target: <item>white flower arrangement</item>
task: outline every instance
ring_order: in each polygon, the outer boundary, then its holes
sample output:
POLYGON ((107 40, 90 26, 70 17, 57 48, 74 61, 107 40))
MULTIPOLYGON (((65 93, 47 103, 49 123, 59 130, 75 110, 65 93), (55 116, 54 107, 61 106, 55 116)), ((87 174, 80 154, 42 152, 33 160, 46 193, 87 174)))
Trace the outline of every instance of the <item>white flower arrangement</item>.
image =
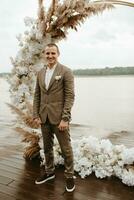
POLYGON ((27 16, 24 18, 24 22, 26 26, 31 26, 35 23, 35 19, 27 16))
POLYGON ((59 74, 59 76, 55 76, 55 80, 58 81, 62 78, 61 77, 59 74))
MULTIPOLYGON (((93 171, 94 172, 97 178, 102 178, 109 177, 113 175, 116 176, 121 179, 123 183, 128 185, 129 186, 134 186, 134 170, 131 166, 134 162, 134 148, 127 149, 124 145, 114 145, 107 139, 98 139, 94 137, 90 136, 82 139, 72 140, 72 144, 74 156, 74 170, 83 178, 90 175, 93 171), (126 167, 129 163, 130 167, 126 167)), ((54 146, 55 164, 55 165, 64 164, 63 159, 61 155, 61 151, 57 141, 54 146)), ((43 150, 41 150, 40 153, 41 156, 43 161, 43 164, 45 164, 45 160, 43 150)))
MULTIPOLYGON (((20 34, 16 37, 19 43, 19 50, 15 58, 11 58, 12 66, 13 64, 12 77, 10 82, 11 86, 10 89, 13 105, 27 113, 31 113, 31 107, 26 104, 32 104, 37 72, 42 68, 44 64, 44 60, 42 57, 42 51, 48 43, 56 43, 63 39, 67 37, 70 28, 76 30, 77 30, 79 24, 82 24, 89 16, 97 14, 105 10, 106 9, 113 8, 113 4, 109 2, 108 4, 103 2, 98 4, 92 0, 93 1, 85 0, 65 0, 63 1, 53 1, 48 10, 43 9, 43 1, 39 1, 39 7, 38 18, 37 20, 29 17, 25 17, 24 21, 27 29, 24 34, 20 34)), ((133 181, 128 170, 123 171, 124 167, 123 163, 131 163, 134 154, 132 149, 131 153, 129 149, 125 151, 123 146, 114 146, 110 144, 108 140, 102 140, 101 142, 97 139, 93 137, 91 141, 89 138, 85 138, 81 141, 77 140, 73 142, 75 144, 72 146, 78 145, 79 149, 73 149, 76 156, 75 163, 75 169, 83 178, 88 175, 95 171, 96 177, 102 177, 109 176, 114 173, 121 178, 124 183, 128 184, 133 185, 133 181)), ((61 156, 60 151, 56 144, 55 149, 56 154, 55 164, 63 163, 63 160, 61 156)), ((57 75, 54 79, 58 82, 62 77, 57 75)), ((24 123, 22 118, 18 118, 18 124, 24 123)), ((118 2, 121 4, 121 1, 118 2)), ((35 149, 35 146, 32 147, 35 149)), ((31 153, 31 157, 33 156, 31 153)), ((38 145, 37 148, 38 151, 38 145)))

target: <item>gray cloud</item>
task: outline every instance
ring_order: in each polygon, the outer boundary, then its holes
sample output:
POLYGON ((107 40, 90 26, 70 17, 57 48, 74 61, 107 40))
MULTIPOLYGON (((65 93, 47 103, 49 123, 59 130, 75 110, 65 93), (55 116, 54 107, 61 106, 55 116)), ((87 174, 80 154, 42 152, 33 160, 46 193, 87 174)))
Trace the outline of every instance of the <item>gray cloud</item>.
MULTIPOLYGON (((98 67, 124 65, 134 65, 134 60, 133 56, 134 48, 134 8, 131 8, 118 6, 116 9, 110 11, 106 11, 102 14, 95 16, 90 17, 85 23, 78 28, 78 32, 72 31, 69 32, 68 39, 60 42, 59 45, 61 50, 61 54, 60 59, 64 64, 69 65, 73 68, 85 67, 98 67)), ((9 56, 15 56, 19 48, 17 46, 18 44, 15 36, 19 33, 23 33, 26 29, 23 22, 23 18, 26 16, 36 17, 37 13, 38 1, 36 0, 1 0, 0 11, 0 41, 1 39, 0 51, 2 56, 0 60, 1 71, 10 71, 12 67, 10 63, 9 56)))
POLYGON ((99 29, 93 36, 95 42, 96 39, 96 42, 101 41, 108 42, 112 40, 115 40, 116 39, 116 35, 115 34, 110 32, 105 29, 99 29))

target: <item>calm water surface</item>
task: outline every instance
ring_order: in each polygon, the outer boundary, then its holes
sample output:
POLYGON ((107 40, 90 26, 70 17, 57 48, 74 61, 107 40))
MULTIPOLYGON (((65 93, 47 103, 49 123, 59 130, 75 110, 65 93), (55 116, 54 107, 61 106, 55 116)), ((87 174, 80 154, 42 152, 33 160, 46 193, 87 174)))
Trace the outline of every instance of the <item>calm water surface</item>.
POLYGON ((125 130, 126 131, 130 131, 134 132, 134 76, 107 76, 103 77, 83 77, 85 78, 79 77, 75 78, 75 85, 76 95, 75 104, 73 108, 73 123, 85 124, 91 126, 93 131, 95 130, 103 132, 109 130, 113 132, 125 130))
MULTIPOLYGON (((72 110, 72 123, 79 126, 72 126, 72 132, 80 134, 86 134, 86 133, 100 137, 108 134, 112 132, 121 131, 126 131, 134 133, 134 76, 109 76, 107 77, 75 77, 75 92, 76 96, 75 99, 75 103, 72 110)), ((9 85, 6 80, 0 79, 0 127, 2 128, 10 126, 15 120, 15 115, 13 115, 8 107, 4 102, 10 102, 9 85)))

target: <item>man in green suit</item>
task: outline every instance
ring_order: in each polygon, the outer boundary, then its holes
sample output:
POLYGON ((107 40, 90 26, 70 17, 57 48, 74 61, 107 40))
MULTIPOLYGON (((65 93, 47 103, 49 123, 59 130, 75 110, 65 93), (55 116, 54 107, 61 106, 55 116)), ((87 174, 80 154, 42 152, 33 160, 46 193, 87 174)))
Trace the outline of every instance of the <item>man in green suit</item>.
POLYGON ((54 133, 57 138, 64 158, 65 172, 64 172, 66 180, 66 190, 71 193, 75 188, 74 180, 73 177, 74 173, 73 164, 73 155, 70 138, 69 129, 69 123, 71 119, 71 109, 73 105, 74 101, 74 77, 72 71, 67 67, 63 65, 58 62, 59 53, 59 49, 57 45, 53 43, 49 43, 46 47, 43 53, 44 58, 47 64, 38 72, 36 85, 33 104, 33 116, 36 123, 40 123, 42 132, 44 149, 46 163, 45 166, 45 173, 34 182, 37 184, 41 184, 56 177, 54 171, 55 169, 54 164, 53 145, 54 133))

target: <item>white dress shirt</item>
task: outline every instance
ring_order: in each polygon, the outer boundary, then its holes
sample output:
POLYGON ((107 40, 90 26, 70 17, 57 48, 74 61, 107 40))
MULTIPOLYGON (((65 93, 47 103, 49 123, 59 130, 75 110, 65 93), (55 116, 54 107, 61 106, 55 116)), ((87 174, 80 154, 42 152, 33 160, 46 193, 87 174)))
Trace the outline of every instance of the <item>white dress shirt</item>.
POLYGON ((47 67, 45 77, 45 81, 46 89, 48 89, 49 85, 51 79, 55 69, 57 65, 56 63, 52 68, 47 67))

